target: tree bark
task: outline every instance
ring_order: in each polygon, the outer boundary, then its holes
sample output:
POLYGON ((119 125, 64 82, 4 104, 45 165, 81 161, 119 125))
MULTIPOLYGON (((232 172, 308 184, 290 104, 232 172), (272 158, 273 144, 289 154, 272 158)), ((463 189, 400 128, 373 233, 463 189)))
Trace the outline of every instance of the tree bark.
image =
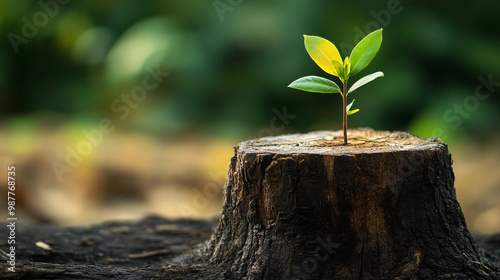
POLYGON ((422 139, 403 132, 387 132, 362 129, 349 131, 350 145, 343 145, 342 133, 328 131, 263 138, 241 143, 235 148, 237 154, 232 158, 225 187, 223 210, 219 224, 208 245, 207 258, 212 265, 228 273, 233 279, 498 279, 493 266, 481 253, 466 226, 463 214, 456 198, 453 182, 452 160, 446 145, 437 139, 422 139))

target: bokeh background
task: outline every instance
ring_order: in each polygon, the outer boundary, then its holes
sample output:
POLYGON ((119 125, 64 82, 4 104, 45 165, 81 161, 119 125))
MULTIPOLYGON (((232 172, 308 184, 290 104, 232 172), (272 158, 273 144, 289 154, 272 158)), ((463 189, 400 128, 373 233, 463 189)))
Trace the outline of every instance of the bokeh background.
MULTIPOLYGON (((266 1, 262 0, 158 1, 109 0, 104 1, 9 0, 0 2, 0 158, 2 168, 0 185, 3 198, 7 191, 6 167, 13 164, 17 167, 17 215, 22 222, 41 221, 62 224, 82 224, 110 219, 138 217, 148 212, 173 217, 204 218, 217 217, 221 207, 223 183, 234 145, 241 141, 262 136, 341 128, 341 98, 335 95, 307 94, 287 88, 289 82, 306 75, 328 76, 308 57, 303 45, 303 34, 323 36, 336 44, 344 57, 361 37, 380 27, 384 27, 384 40, 379 54, 358 77, 381 70, 386 76, 358 90, 355 97, 360 113, 349 118, 349 127, 369 127, 382 130, 404 130, 422 137, 439 137, 447 143, 453 155, 457 194, 470 228, 477 233, 500 232, 500 97, 500 2, 496 1, 341 1, 266 1)), ((0 217, 7 217, 6 203, 2 198, 0 217)))

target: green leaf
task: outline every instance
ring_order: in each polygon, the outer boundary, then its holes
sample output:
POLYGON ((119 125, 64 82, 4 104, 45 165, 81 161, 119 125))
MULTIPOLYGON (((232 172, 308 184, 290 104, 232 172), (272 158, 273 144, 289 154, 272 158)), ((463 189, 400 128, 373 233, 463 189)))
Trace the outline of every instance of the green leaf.
POLYGON ((346 106, 346 113, 347 111, 346 115, 348 116, 354 114, 359 111, 359 109, 355 109, 351 111, 350 109, 352 106, 355 100, 354 98, 351 103, 346 106))
POLYGON ((333 60, 332 63, 337 73, 336 77, 337 76, 343 81, 345 81, 344 68, 344 67, 341 62, 340 64, 338 61, 333 60))
POLYGON ((385 76, 384 75, 384 73, 380 71, 373 73, 363 77, 354 83, 348 91, 347 94, 348 94, 354 91, 360 87, 368 83, 377 78, 385 76))
POLYGON ((350 57, 351 65, 351 69, 350 77, 356 74, 365 68, 371 61, 375 56, 380 48, 382 41, 382 28, 369 34, 364 38, 356 45, 352 51, 350 57))
POLYGON ((337 93, 335 92, 341 93, 339 86, 334 82, 330 80, 321 77, 315 76, 307 76, 298 79, 291 83, 288 87, 305 91, 319 93, 337 93))
POLYGON ((332 64, 332 61, 337 61, 342 63, 342 60, 338 51, 335 45, 329 41, 323 38, 316 36, 312 36, 304 35, 304 43, 307 51, 310 56, 321 69, 330 74, 335 76, 339 75, 332 64))

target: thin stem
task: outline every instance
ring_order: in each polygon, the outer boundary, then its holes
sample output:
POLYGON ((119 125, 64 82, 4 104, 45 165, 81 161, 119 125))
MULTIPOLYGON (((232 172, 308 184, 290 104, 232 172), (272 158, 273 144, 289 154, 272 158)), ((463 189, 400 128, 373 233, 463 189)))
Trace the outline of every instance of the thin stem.
POLYGON ((343 96, 342 94, 343 100, 343 129, 344 141, 344 145, 346 145, 348 144, 347 137, 347 114, 346 110, 347 102, 347 95, 346 93, 347 81, 344 81, 343 84, 343 96))

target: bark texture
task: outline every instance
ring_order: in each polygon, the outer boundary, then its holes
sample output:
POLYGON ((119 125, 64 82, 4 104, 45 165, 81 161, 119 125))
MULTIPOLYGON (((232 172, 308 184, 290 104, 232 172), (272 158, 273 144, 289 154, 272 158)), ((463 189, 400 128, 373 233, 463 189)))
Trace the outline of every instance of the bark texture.
POLYGON ((494 266, 481 253, 466 226, 464 217, 455 195, 451 156, 445 144, 436 139, 422 139, 400 131, 394 133, 363 129, 349 131, 349 145, 343 145, 341 132, 328 131, 263 138, 241 143, 236 148, 236 155, 232 159, 226 182, 222 215, 217 229, 209 243, 208 258, 211 264, 226 271, 234 279, 498 279, 494 266))

